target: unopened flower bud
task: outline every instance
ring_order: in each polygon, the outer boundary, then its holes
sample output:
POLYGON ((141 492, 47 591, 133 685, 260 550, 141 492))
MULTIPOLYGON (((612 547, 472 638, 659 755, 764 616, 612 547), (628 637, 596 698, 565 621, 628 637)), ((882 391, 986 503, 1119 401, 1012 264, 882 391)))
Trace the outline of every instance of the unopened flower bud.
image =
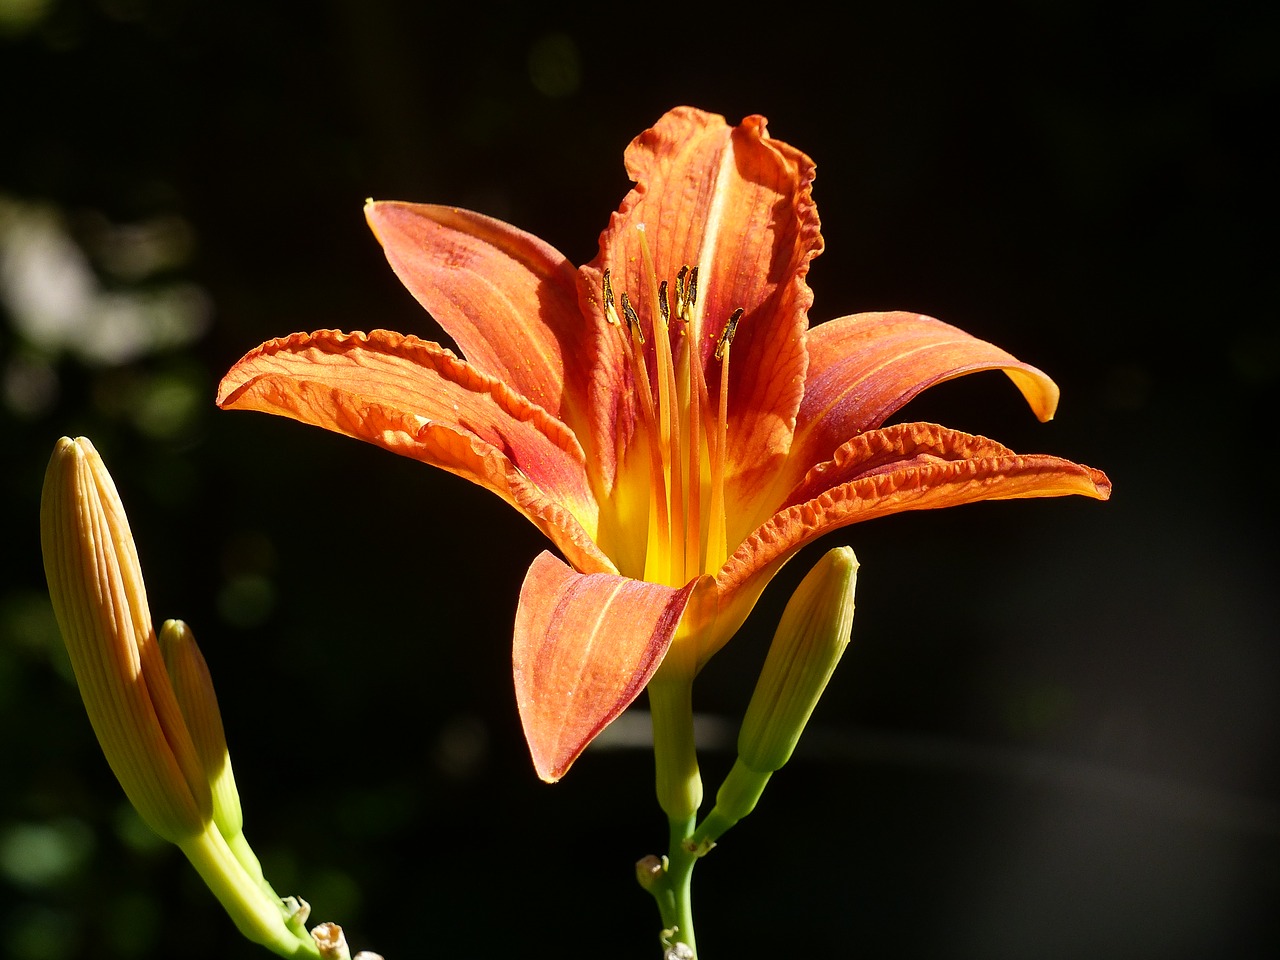
POLYGON ((190 628, 184 621, 170 619, 162 625, 158 640, 175 695, 193 741, 205 778, 212 790, 212 816, 223 837, 234 837, 243 830, 243 815, 232 769, 220 712, 210 673, 190 628))
POLYGON ((743 721, 738 740, 739 757, 748 768, 762 773, 777 771, 788 761, 802 732, 849 641, 853 617, 857 562, 851 547, 839 547, 827 553, 799 585, 785 609, 743 721))
POLYGON ((88 715, 107 760, 134 808, 159 835, 174 843, 201 833, 211 817, 211 792, 172 689, 154 632, 135 544, 114 483, 89 439, 60 439, 46 471, 41 504, 41 542, 51 600, 88 715))
POLYGON ((243 815, 217 699, 210 673, 189 626, 181 620, 168 620, 162 625, 158 639, 172 687, 193 742, 205 779, 212 793, 212 818, 215 826, 247 874, 274 900, 276 895, 264 878, 260 863, 243 836, 243 815))
POLYGON ((697 857, 706 854, 724 832, 753 810, 773 773, 788 761, 798 740, 849 641, 853 616, 857 561, 851 548, 841 547, 828 552, 802 581, 785 609, 742 724, 738 741, 738 758, 718 790, 714 807, 685 845, 697 857))
POLYGON ((41 501, 41 542, 51 599, 89 718, 106 758, 132 805, 157 834, 179 846, 245 936, 285 957, 319 955, 313 938, 288 926, 280 901, 263 878, 257 860, 239 832, 240 813, 219 715, 207 668, 184 624, 170 620, 163 631, 174 676, 170 675, 152 624, 134 540, 114 483, 89 439, 60 439, 47 469, 41 501))

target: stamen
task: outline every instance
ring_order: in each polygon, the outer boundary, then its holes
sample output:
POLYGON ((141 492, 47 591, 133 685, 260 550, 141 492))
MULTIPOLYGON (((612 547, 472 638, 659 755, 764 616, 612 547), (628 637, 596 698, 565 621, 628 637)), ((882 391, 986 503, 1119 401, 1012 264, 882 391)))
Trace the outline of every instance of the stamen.
POLYGON ((666 281, 659 284, 645 229, 641 225, 637 228, 640 247, 651 298, 654 304, 653 327, 655 341, 654 352, 658 392, 656 413, 658 417, 660 453, 663 469, 664 488, 663 492, 669 506, 668 517, 671 523, 671 534, 665 554, 668 580, 672 583, 683 582, 683 549, 678 557, 672 555, 669 546, 672 540, 685 534, 684 498, 679 468, 680 458, 680 422, 675 404, 676 389, 668 323, 670 314, 666 281))
POLYGON ((603 272, 602 279, 603 296, 606 320, 612 325, 619 326, 620 322, 616 309, 610 274, 610 269, 606 267, 603 272))
POLYGON ((720 385, 715 432, 715 442, 712 453, 711 501, 710 505, 707 554, 705 561, 708 572, 718 569, 727 557, 727 520, 724 488, 727 456, 727 424, 730 360, 730 349, 739 322, 744 313, 744 308, 740 307, 733 311, 717 342, 715 358, 721 362, 720 385))
POLYGON ((630 360, 635 388, 640 402, 641 422, 637 426, 635 438, 647 448, 650 469, 649 524, 649 542, 645 554, 645 579, 657 581, 667 573, 658 567, 658 560, 669 555, 670 533, 669 507, 665 491, 666 479, 661 454, 659 414, 655 407, 642 347, 644 340, 639 320, 627 294, 622 292, 621 303, 626 321, 626 352, 630 360))
POLYGON ((643 226, 638 226, 638 238, 641 288, 646 293, 635 303, 627 291, 614 292, 611 271, 602 270, 602 298, 607 321, 624 329, 625 350, 636 393, 638 421, 631 440, 647 450, 649 482, 648 541, 645 549, 644 578, 679 586, 698 573, 715 573, 727 557, 727 510, 729 353, 745 310, 735 309, 712 344, 702 332, 702 308, 698 301, 698 266, 682 265, 672 283, 659 279, 643 226), (705 349, 711 345, 719 368, 719 394, 710 395, 705 349), (648 342, 642 323, 651 322, 652 344, 648 342), (680 336, 672 342, 672 323, 680 324, 680 336), (647 322, 638 315, 642 303, 647 311, 647 322))
POLYGON ((682 438, 681 452, 682 460, 681 466, 685 473, 685 513, 687 528, 684 572, 687 577, 702 569, 702 514, 701 510, 702 492, 702 409, 699 396, 706 391, 701 382, 701 364, 696 350, 690 348, 693 339, 685 337, 680 343, 679 372, 678 382, 683 388, 679 401, 686 414, 686 433, 682 438))
POLYGON ((717 360, 723 360, 736 332, 737 326, 744 312, 744 308, 738 307, 731 315, 718 340, 714 355, 717 360))
POLYGON ((631 305, 627 292, 621 293, 621 303, 628 330, 629 332, 633 332, 637 339, 639 344, 643 346, 646 342, 641 325, 635 310, 631 305))

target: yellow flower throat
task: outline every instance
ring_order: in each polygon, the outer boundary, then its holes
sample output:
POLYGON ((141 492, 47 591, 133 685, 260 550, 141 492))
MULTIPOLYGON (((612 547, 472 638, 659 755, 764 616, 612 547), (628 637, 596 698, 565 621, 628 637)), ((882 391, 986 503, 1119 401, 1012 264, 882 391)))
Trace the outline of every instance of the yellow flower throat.
MULTIPOLYGON (((727 558, 725 484, 729 363, 731 343, 744 310, 740 307, 729 317, 716 342, 714 357, 721 364, 717 396, 713 407, 701 360, 702 311, 698 301, 698 267, 682 266, 675 278, 674 303, 667 280, 658 281, 643 224, 636 226, 642 255, 652 341, 651 354, 637 310, 626 291, 615 300, 610 270, 603 270, 602 289, 605 318, 621 331, 637 394, 640 417, 627 450, 619 450, 619 488, 644 482, 648 489, 643 579, 679 587, 701 573, 714 574, 727 558), (632 450, 648 453, 647 477, 622 470, 626 455, 632 450), (672 323, 677 327, 673 354, 671 330, 672 323)), ((628 526, 633 536, 642 519, 637 514, 628 526)), ((625 500, 630 491, 617 490, 625 500)))

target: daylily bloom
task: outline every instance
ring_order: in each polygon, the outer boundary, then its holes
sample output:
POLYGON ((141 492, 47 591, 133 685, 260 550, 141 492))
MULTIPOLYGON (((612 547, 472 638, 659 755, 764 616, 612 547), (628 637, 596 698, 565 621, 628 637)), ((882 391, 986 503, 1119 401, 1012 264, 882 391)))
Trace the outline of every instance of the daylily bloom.
POLYGON ((900 312, 855 314, 809 328, 807 270, 824 245, 811 190, 815 166, 804 153, 769 137, 759 115, 731 128, 721 116, 678 107, 630 144, 624 162, 635 185, 602 233, 597 258, 578 269, 547 243, 495 219, 451 207, 370 201, 365 214, 398 277, 454 340, 463 357, 434 342, 382 330, 365 333, 314 332, 266 342, 237 362, 219 386, 218 405, 279 414, 363 440, 456 473, 499 494, 544 532, 569 563, 545 551, 533 561, 520 594, 513 655, 519 708, 537 771, 547 781, 560 778, 592 738, 631 702, 656 674, 691 677, 737 630, 772 576, 802 546, 839 527, 885 514, 995 499, 1079 494, 1105 500, 1111 487, 1102 472, 1047 455, 1022 456, 993 441, 922 422, 883 426, 886 419, 930 385, 976 371, 1003 369, 1041 420, 1052 418, 1059 392, 1050 377, 990 344, 927 316, 900 312))

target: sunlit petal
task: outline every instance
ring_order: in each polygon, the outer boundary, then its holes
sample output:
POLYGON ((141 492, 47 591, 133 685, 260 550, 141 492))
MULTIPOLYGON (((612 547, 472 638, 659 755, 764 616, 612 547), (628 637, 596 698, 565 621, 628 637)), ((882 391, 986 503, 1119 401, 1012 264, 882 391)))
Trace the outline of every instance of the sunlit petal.
POLYGON ((1058 401, 1059 389, 1047 375, 997 347, 938 320, 910 312, 858 313, 818 325, 809 330, 808 343, 810 366, 789 463, 794 475, 788 474, 792 483, 810 466, 831 456, 842 443, 864 430, 876 428, 918 394, 939 383, 971 373, 1002 369, 1020 390, 1036 416, 1044 422, 1053 417, 1058 401))
POLYGON ((570 426, 579 437, 586 438, 587 383, 591 372, 582 346, 589 336, 577 307, 577 270, 562 254, 540 239, 496 219, 454 207, 373 200, 366 205, 365 214, 392 267, 405 286, 452 337, 469 364, 503 382, 570 426))
POLYGON ((497 493, 522 512, 584 569, 610 570, 614 567, 592 542, 598 510, 587 479, 585 458, 569 428, 495 379, 486 376, 438 345, 386 331, 351 335, 322 331, 269 342, 250 352, 230 370, 220 386, 217 403, 225 409, 248 409, 278 414, 378 445, 390 451, 447 469, 497 493))
MULTIPOLYGON (((805 154, 768 136, 763 117, 750 117, 731 128, 722 117, 690 108, 676 108, 633 141, 624 155, 628 173, 636 184, 601 236, 599 256, 584 270, 587 288, 598 287, 601 270, 611 266, 616 286, 646 292, 638 225, 643 224, 659 279, 673 278, 684 264, 700 267, 698 307, 687 334, 694 337, 713 393, 719 390, 719 364, 711 358, 718 338, 734 309, 745 309, 734 341, 729 403, 729 484, 751 482, 739 476, 768 470, 772 459, 785 453, 803 389, 806 364, 803 336, 812 294, 805 280, 810 261, 822 251, 817 212, 810 195, 815 166, 805 154)), ((634 418, 616 418, 625 426, 634 418)))
MULTIPOLYGON (((797 550, 822 535, 850 524, 905 511, 948 507, 988 500, 1079 495, 1106 501, 1112 485, 1101 471, 1047 455, 1021 455, 993 441, 931 424, 909 423, 864 433, 843 446, 832 460, 815 466, 778 512, 742 543, 716 578, 722 597, 717 633, 720 644, 740 625, 773 575, 797 550)), ((716 650, 700 652, 702 661, 716 650)))
POLYGON ((513 657, 517 704, 538 775, 549 782, 560 779, 591 740, 638 696, 664 658, 697 581, 679 589, 613 575, 579 573, 546 551, 533 561, 522 588, 515 626, 513 657))

